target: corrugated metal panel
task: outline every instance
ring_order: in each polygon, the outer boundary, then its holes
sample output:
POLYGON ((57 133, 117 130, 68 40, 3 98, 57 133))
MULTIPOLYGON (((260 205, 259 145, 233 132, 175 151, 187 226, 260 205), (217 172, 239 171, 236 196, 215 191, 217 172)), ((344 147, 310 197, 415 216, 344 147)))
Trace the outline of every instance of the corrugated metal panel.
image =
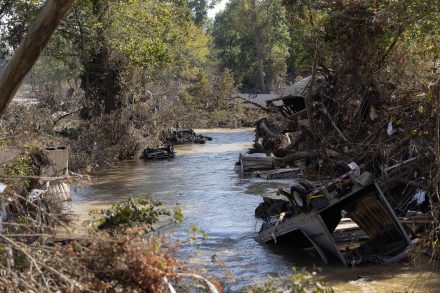
POLYGON ((311 76, 310 76, 303 79, 291 86, 285 89, 283 92, 280 96, 282 98, 291 96, 294 97, 305 97, 307 87, 310 82, 311 78, 311 76))
MULTIPOLYGON (((311 76, 308 76, 291 86, 287 88, 280 94, 280 98, 296 97, 300 97, 304 98, 306 95, 308 86, 311 80, 311 76)), ((325 82, 325 80, 323 76, 317 76, 315 80, 313 91, 316 92, 325 82)))

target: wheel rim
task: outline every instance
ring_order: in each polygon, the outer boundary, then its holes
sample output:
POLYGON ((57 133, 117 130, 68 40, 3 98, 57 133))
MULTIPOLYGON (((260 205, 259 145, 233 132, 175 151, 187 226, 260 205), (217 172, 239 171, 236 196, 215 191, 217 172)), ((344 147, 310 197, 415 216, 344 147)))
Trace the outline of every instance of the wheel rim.
POLYGON ((295 202, 299 207, 303 207, 303 201, 300 194, 296 191, 293 191, 292 195, 295 202))

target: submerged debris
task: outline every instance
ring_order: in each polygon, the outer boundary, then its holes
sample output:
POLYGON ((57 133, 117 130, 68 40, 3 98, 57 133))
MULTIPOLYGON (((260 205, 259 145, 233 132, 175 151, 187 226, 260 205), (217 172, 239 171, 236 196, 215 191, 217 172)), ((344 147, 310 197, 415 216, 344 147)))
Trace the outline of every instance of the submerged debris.
MULTIPOLYGON (((389 205, 392 212, 411 228, 407 227, 413 236, 421 233, 432 223, 432 219, 438 214, 438 167, 439 147, 437 103, 440 85, 440 81, 425 92, 411 90, 403 91, 384 83, 373 81, 369 84, 361 84, 359 90, 342 87, 341 76, 331 70, 317 75, 312 91, 308 91, 313 78, 307 78, 294 85, 276 98, 267 101, 267 107, 274 111, 270 116, 257 122, 255 142, 251 152, 256 156, 266 156, 272 159, 276 165, 287 167, 298 167, 309 172, 318 172, 318 178, 331 175, 338 161, 356 161, 371 173, 372 177, 377 179, 375 185, 389 205)), ((301 186, 295 186, 301 191, 301 186)), ((325 198, 321 203, 325 205, 325 198)))
POLYGON ((146 148, 143 153, 143 158, 146 160, 155 160, 168 159, 175 158, 175 153, 174 148, 171 144, 166 147, 158 148, 154 149, 150 148, 146 148))
MULTIPOLYGON (((405 251, 407 247, 412 245, 410 238, 389 204, 382 191, 376 183, 372 174, 368 172, 361 173, 359 167, 355 163, 345 164, 343 172, 341 162, 337 167, 337 177, 322 185, 314 186, 309 181, 301 181, 292 185, 290 191, 280 190, 280 194, 285 195, 288 200, 272 200, 266 199, 256 210, 256 215, 263 218, 264 222, 259 233, 260 240, 264 242, 275 242, 290 241, 303 247, 312 246, 327 264, 328 261, 327 252, 333 253, 345 265, 371 261, 380 262, 390 261, 391 257, 400 260, 396 257, 405 251), (359 244, 353 248, 347 247, 339 248, 336 242, 337 238, 332 235, 342 218, 342 214, 352 219, 362 231, 356 240, 359 244), (353 261, 353 254, 359 257, 353 261), (361 241, 366 235, 368 239, 361 241)), ((339 241, 342 235, 338 235, 339 241)))
POLYGON ((175 144, 205 144, 207 141, 211 141, 213 139, 210 137, 204 136, 196 134, 193 129, 176 128, 172 128, 170 132, 171 132, 170 137, 170 143, 175 144))

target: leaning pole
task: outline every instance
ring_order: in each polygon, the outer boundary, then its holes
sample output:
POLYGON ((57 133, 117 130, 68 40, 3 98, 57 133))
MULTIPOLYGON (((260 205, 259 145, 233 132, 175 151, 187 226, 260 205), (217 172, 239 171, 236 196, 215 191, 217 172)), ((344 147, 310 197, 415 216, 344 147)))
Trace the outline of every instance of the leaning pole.
POLYGON ((0 76, 0 116, 1 116, 18 89, 22 81, 31 69, 46 46, 57 27, 75 0, 47 0, 38 15, 29 28, 28 32, 15 52, 13 56, 8 63, 4 71, 0 76))

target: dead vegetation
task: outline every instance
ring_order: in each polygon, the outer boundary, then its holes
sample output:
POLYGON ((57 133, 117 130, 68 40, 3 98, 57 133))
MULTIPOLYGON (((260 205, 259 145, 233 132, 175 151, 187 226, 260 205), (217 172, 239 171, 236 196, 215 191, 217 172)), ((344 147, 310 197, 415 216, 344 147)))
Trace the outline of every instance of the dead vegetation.
POLYGON ((101 220, 100 232, 91 232, 88 236, 77 238, 57 236, 57 231, 68 231, 69 214, 65 211, 61 203, 47 194, 35 200, 32 193, 25 196, 19 195, 9 188, 1 196, 3 210, 0 237, 1 250, 0 255, 0 290, 8 292, 169 292, 175 288, 205 288, 207 292, 220 292, 220 286, 185 267, 185 263, 177 259, 179 243, 163 235, 151 233, 153 227, 159 220, 159 216, 169 213, 162 209, 156 209, 157 204, 151 203, 147 200, 130 201, 114 207, 105 213, 106 217, 101 220))
POLYGON ((146 239, 111 235, 107 233, 101 233, 85 240, 44 244, 34 243, 30 245, 6 234, 2 234, 3 244, 0 266, 2 270, 0 286, 1 290, 10 290, 15 287, 14 292, 32 291, 37 292, 117 292, 121 290, 128 292, 134 292, 138 289, 142 292, 168 292, 167 282, 174 282, 178 280, 178 269, 180 265, 174 256, 176 245, 160 237, 153 237, 146 239))
MULTIPOLYGON (((377 14, 361 2, 355 1, 331 8, 338 12, 328 19, 332 25, 327 27, 326 35, 335 37, 330 66, 322 66, 312 70, 312 77, 304 97, 306 107, 300 112, 287 114, 277 110, 270 117, 257 122, 256 137, 253 152, 262 152, 274 155, 282 166, 293 165, 305 165, 324 176, 333 174, 335 163, 339 161, 356 162, 379 178, 380 185, 399 217, 420 214, 435 219, 429 237, 424 238, 431 251, 437 254, 439 191, 439 109, 440 81, 436 75, 439 69, 432 63, 407 50, 399 42, 404 28, 384 10, 377 14), (416 202, 416 194, 424 197, 416 202), (319 86, 312 84, 319 80, 319 86)), ((322 56, 315 54, 315 64, 324 62, 322 56)), ((293 97, 285 96, 283 100, 288 101, 293 97)), ((310 43, 318 44, 319 40, 310 43)))
MULTIPOLYGON (((159 235, 152 232, 156 223, 170 212, 145 199, 133 200, 116 205, 111 209, 103 212, 100 219, 99 232, 92 230, 89 235, 81 237, 64 236, 72 233, 71 223, 74 217, 51 187, 59 181, 66 180, 67 176, 47 177, 47 172, 52 174, 50 161, 41 146, 24 147, 18 156, 2 165, 0 200, 0 291, 13 292, 167 292, 183 283, 186 287, 199 286, 209 292, 219 292, 218 285, 185 267, 185 263, 178 260, 177 255, 179 243, 165 235, 159 235)), ((177 213, 177 218, 181 217, 181 213, 177 213)))

